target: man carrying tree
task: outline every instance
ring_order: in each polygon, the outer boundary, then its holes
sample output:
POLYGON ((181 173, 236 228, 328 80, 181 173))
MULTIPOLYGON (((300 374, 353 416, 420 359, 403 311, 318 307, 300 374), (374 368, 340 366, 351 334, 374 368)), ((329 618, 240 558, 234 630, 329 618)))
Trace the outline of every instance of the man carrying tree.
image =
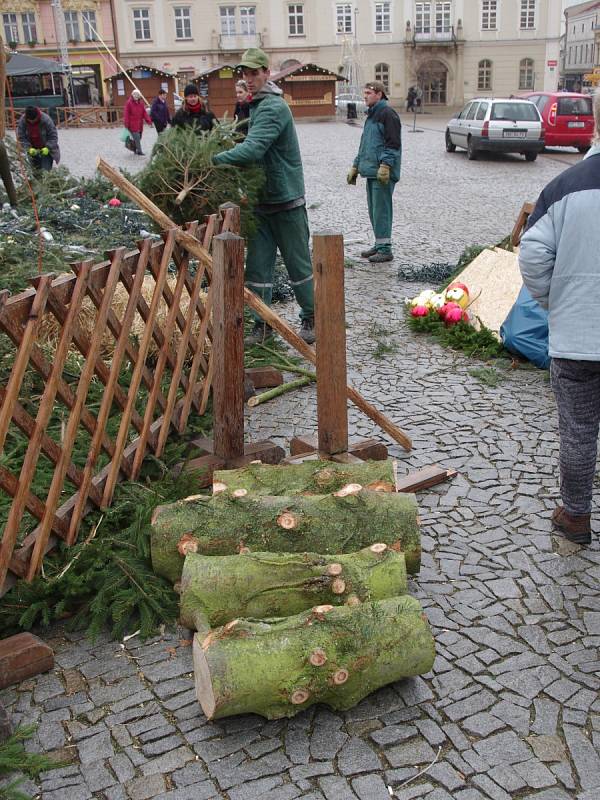
MULTIPOLYGON (((259 48, 251 48, 244 53, 240 66, 251 96, 249 131, 246 139, 229 150, 214 156, 214 164, 241 166, 257 162, 264 166, 266 182, 261 201, 254 211, 259 226, 248 244, 245 279, 246 285, 266 303, 271 304, 276 254, 279 249, 286 267, 301 313, 300 335, 309 345, 315 342, 312 267, 309 248, 309 235, 302 164, 299 146, 291 112, 282 95, 282 91, 271 81, 268 56, 259 48)), ((245 339, 246 347, 262 342, 273 332, 269 326, 256 316, 252 333, 245 339)))

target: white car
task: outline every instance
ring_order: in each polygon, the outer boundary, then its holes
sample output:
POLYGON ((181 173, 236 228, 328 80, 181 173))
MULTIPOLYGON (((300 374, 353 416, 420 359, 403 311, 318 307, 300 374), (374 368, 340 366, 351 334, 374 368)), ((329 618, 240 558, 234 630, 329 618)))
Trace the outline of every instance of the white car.
POLYGON ((469 160, 475 160, 479 151, 507 153, 522 153, 527 161, 535 161, 539 152, 543 151, 545 132, 542 118, 535 104, 527 100, 515 98, 498 99, 494 98, 476 98, 468 102, 457 116, 449 121, 445 134, 446 151, 452 153, 459 147, 466 148, 469 160))

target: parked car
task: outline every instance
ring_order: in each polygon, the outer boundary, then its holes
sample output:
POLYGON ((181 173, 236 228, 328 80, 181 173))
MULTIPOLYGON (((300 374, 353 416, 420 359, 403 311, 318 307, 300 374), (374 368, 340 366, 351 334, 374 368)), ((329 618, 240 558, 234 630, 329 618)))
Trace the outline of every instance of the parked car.
POLYGON ((546 131, 545 142, 546 146, 571 146, 576 148, 581 152, 586 152, 590 147, 594 129, 594 120, 592 108, 592 99, 590 95, 560 92, 556 93, 540 92, 535 92, 522 95, 536 105, 542 117, 546 131))
POLYGON ((496 98, 477 98, 468 102, 457 116, 449 121, 445 135, 446 151, 452 153, 458 147, 466 148, 469 160, 475 160, 480 151, 487 151, 505 153, 522 153, 527 161, 535 161, 539 152, 543 151, 545 132, 541 116, 535 104, 528 100, 513 98, 504 99, 496 98))

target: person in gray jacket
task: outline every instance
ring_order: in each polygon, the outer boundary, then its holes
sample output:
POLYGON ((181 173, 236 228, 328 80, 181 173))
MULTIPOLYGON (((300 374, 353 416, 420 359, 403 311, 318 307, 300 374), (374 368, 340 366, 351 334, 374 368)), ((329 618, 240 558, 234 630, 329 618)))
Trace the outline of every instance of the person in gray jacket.
POLYGON ((582 545, 591 543, 592 491, 596 465, 600 410, 600 92, 596 92, 593 100, 595 135, 592 146, 583 160, 559 175, 544 188, 529 219, 519 252, 519 263, 524 283, 535 300, 549 312, 549 353, 551 357, 551 381, 557 404, 560 440, 560 490, 562 501, 552 515, 553 524, 571 541, 582 545))
POLYGON ((46 171, 52 170, 53 162, 60 163, 60 151, 58 143, 58 135, 56 127, 50 116, 34 106, 27 106, 25 112, 19 120, 17 131, 18 140, 27 153, 34 168, 46 171))

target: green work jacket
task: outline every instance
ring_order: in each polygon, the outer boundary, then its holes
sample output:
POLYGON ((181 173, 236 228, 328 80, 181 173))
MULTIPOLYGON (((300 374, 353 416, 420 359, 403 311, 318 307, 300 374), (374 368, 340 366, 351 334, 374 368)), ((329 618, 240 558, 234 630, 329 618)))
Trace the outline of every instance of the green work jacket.
POLYGON ((376 178, 378 169, 381 164, 387 164, 390 168, 390 179, 395 182, 400 179, 401 153, 401 123, 399 117, 386 100, 382 99, 369 109, 363 130, 358 154, 353 165, 358 169, 361 176, 370 179, 376 178))
POLYGON ((284 204, 304 197, 305 191, 301 155, 295 128, 290 108, 281 95, 281 91, 273 83, 268 83, 265 87, 250 103, 250 114, 249 131, 246 139, 229 150, 218 154, 213 159, 215 164, 244 166, 255 162, 265 168, 266 182, 260 200, 260 204, 275 205, 284 204))

